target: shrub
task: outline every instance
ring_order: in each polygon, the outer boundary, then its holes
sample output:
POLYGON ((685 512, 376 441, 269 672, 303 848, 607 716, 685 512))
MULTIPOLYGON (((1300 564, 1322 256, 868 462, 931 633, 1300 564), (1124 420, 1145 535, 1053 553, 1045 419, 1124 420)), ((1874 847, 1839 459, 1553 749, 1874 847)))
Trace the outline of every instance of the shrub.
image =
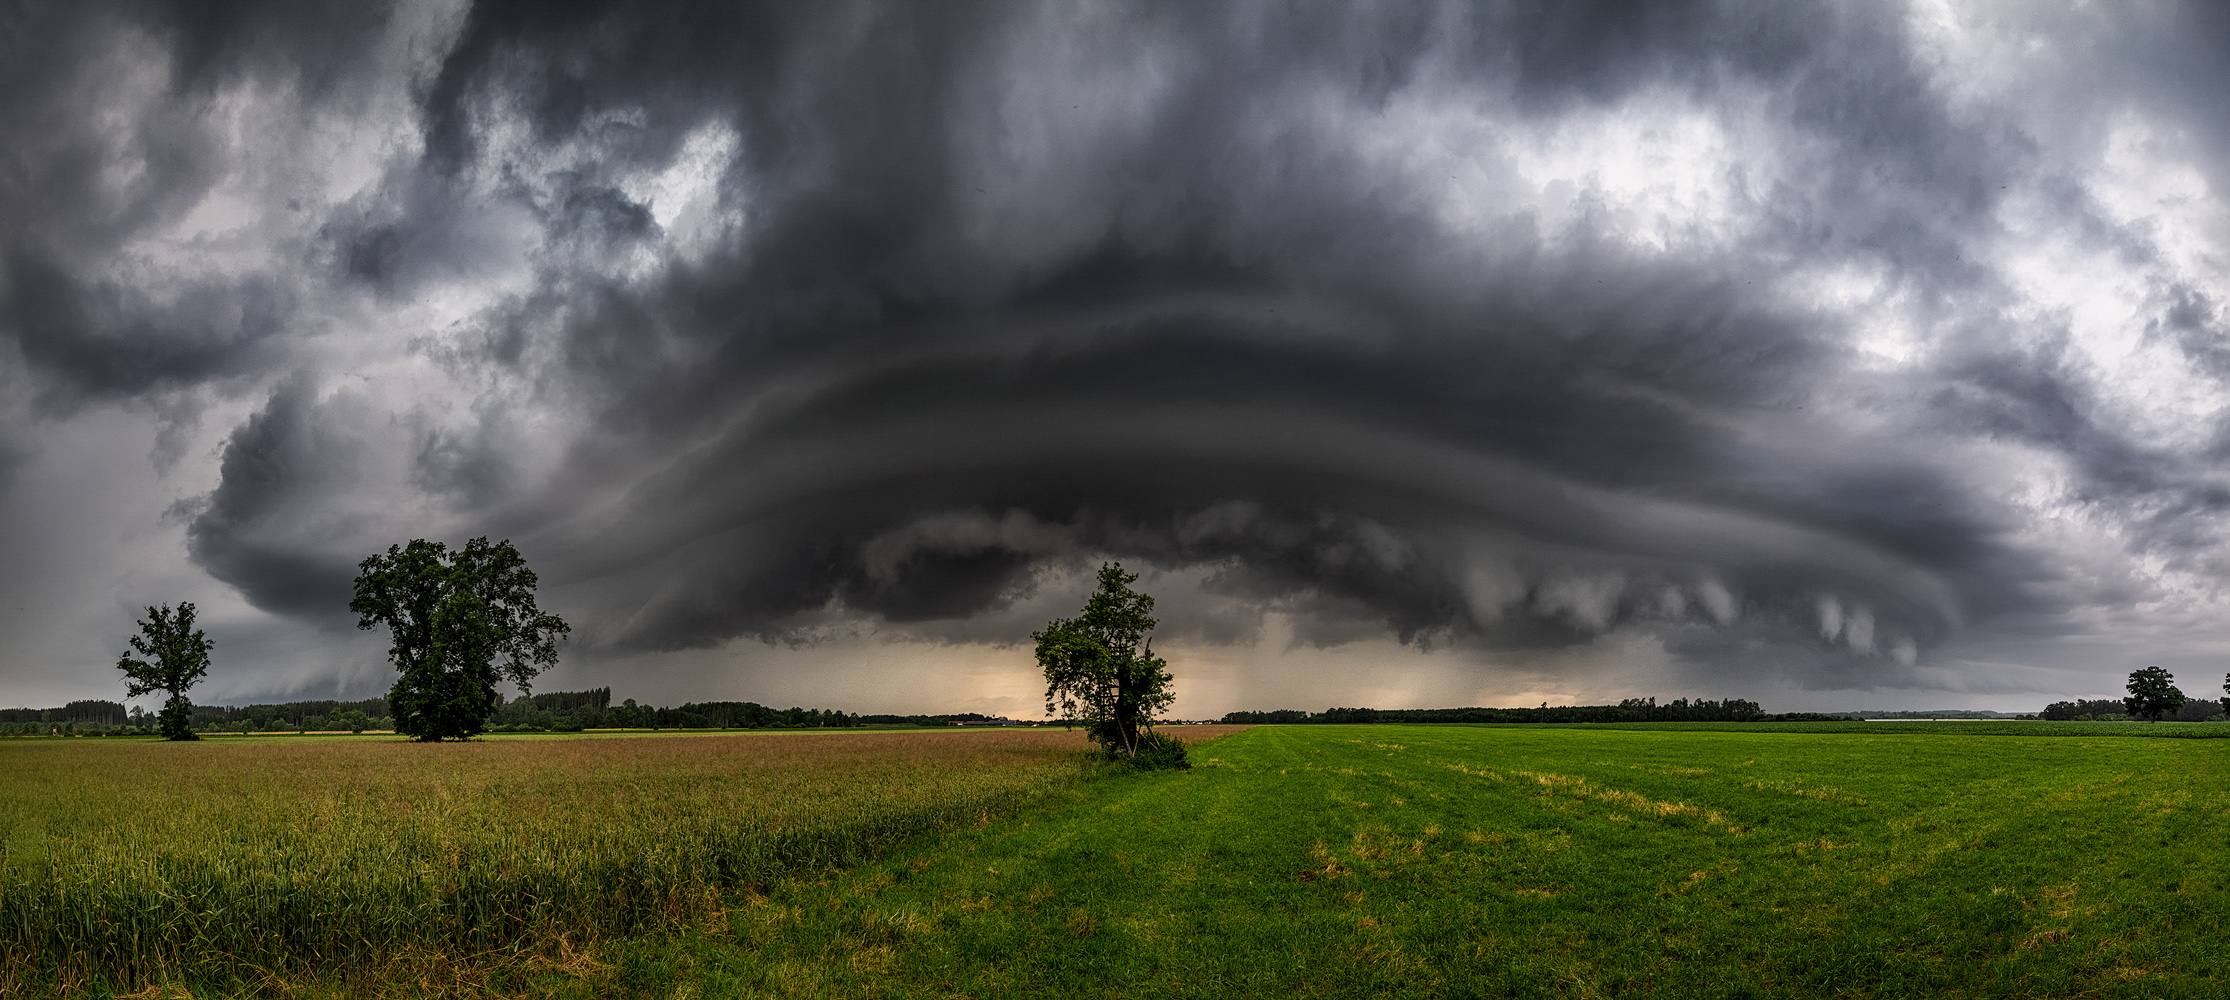
POLYGON ((1189 769, 1186 744, 1181 740, 1159 733, 1148 731, 1139 734, 1137 747, 1130 757, 1131 765, 1142 770, 1180 770, 1189 769))

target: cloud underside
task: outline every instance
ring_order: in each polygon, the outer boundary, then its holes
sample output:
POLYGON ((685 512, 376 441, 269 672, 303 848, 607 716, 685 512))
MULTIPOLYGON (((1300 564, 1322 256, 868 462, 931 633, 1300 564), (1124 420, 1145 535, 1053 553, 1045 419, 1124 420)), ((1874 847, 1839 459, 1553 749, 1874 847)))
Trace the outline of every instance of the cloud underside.
POLYGON ((3 388, 28 420, 141 404, 164 427, 157 463, 216 484, 176 507, 193 562, 264 610, 317 625, 339 622, 356 560, 408 537, 510 536, 569 605, 583 641, 612 653, 714 646, 742 636, 807 643, 843 621, 936 640, 1014 642, 1016 603, 1104 558, 1191 580, 1163 604, 1194 642, 1252 643, 1265 610, 1292 616, 1297 638, 1537 651, 1644 633, 1689 660, 1772 663, 1802 684, 1859 662, 1892 684, 1963 636, 2074 634, 2140 605, 2196 617, 2214 598, 2224 506, 2220 246, 2221 62, 2197 6, 2105 19, 1994 7, 1448 4, 1389 9, 989 4, 688 6, 479 4, 48 12, 35 32, 60 54, 9 61, 0 127, 31 142, 0 193, 0 321, 20 376, 3 388), (1999 43, 2019 36, 2093 45, 2027 61, 1999 43))

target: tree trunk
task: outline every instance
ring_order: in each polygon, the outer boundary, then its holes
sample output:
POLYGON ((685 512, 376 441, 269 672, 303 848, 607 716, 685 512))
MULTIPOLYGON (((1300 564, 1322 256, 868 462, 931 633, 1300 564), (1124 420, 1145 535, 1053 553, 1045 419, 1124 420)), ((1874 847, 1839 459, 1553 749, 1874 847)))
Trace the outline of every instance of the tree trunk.
POLYGON ((1139 700, 1130 666, 1126 663, 1116 669, 1117 693, 1115 708, 1115 719, 1119 737, 1126 754, 1134 754, 1137 746, 1137 715, 1136 706, 1139 700))

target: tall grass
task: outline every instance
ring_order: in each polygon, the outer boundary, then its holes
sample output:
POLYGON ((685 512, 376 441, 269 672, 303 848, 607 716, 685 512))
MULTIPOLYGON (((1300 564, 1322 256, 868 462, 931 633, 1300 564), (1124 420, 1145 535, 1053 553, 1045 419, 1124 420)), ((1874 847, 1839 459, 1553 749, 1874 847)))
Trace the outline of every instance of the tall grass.
POLYGON ((525 740, 425 746, 378 738, 161 744, 65 740, 0 742, 0 994, 141 986, 171 980, 234 986, 375 969, 403 954, 466 964, 492 956, 557 955, 597 938, 679 926, 716 913, 726 895, 796 874, 842 866, 908 837, 967 822, 1076 781, 1089 765, 1074 733, 1037 731, 826 736, 525 740))

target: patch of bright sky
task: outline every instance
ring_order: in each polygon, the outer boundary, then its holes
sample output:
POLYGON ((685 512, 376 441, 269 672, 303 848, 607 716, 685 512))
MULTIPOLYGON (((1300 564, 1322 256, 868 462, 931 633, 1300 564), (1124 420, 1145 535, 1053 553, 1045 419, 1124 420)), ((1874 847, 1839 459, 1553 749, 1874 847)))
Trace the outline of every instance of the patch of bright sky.
POLYGON ((2174 338, 2154 333, 2166 290, 2181 284, 2219 295, 2223 283, 2199 228, 2176 219, 2204 205, 2205 185, 2189 162, 2172 156, 2173 144, 2134 117, 2116 125, 2095 172, 2085 179, 2085 188, 2118 231, 2116 239, 2102 240, 2062 200, 2033 189, 2015 192, 2000 205, 2004 236, 1994 249, 1999 270, 2022 299, 2007 317, 2043 337, 2064 328, 2072 348, 2092 372, 2099 419, 2121 433, 2154 446, 2191 452, 2209 445, 2215 418, 2230 400, 2220 382, 2193 367, 2174 338))
POLYGON ((2107 8, 2065 9, 2041 5, 1915 0, 1906 19, 1918 58, 1955 114, 1973 120, 1997 120, 2051 151, 2045 160, 2073 165, 2073 175, 2017 183, 2001 195, 1999 237, 1975 252, 1997 266, 2019 298, 2005 317, 2045 337, 2064 327, 2081 362, 2091 369, 2101 417, 2114 430, 2157 446, 2186 450, 2205 446, 2213 417, 2230 401, 2213 379, 2193 370, 2172 339, 2148 335, 2169 289, 2182 284, 2223 299, 2222 250, 2215 237, 2229 220, 2209 192, 2194 146, 2183 131, 2148 118, 2096 84, 2087 55, 2057 39, 2092 37, 2115 26, 2081 22, 2111 14, 2107 8), (2078 184, 2088 202, 2069 203, 2063 182, 2078 184), (2103 241, 2085 213, 2118 231, 2103 241))
POLYGON ((1822 314, 1847 332, 1847 340, 1862 368, 1873 371, 1905 370, 1924 358, 1929 344, 1924 320, 1915 314, 1914 304, 1889 267, 1879 262, 1849 258, 1828 260, 1812 267, 1801 267, 1783 278, 1782 291, 1804 309, 1822 314))
POLYGON ((1622 240, 1644 251, 1666 253, 1724 246, 1745 230, 1740 208, 1749 188, 1766 182, 1776 158, 1760 138, 1728 124, 1758 117, 1755 99, 1736 93, 1716 94, 1709 109, 1670 89, 1645 90, 1616 105, 1584 107, 1552 118, 1530 118, 1483 101, 1475 94, 1420 88, 1397 99, 1354 129, 1354 150, 1383 171, 1408 176, 1451 233, 1492 237, 1517 216, 1529 217, 1536 232, 1551 242, 1579 233, 1622 240))
POLYGON ((666 236, 667 245, 684 260, 694 263, 725 242, 742 223, 741 212, 724 211, 721 182, 740 150, 740 135, 724 121, 704 123, 687 134, 673 159, 661 171, 635 174, 621 181, 620 188, 630 199, 645 206, 666 236))
POLYGON ((1987 6, 1946 0, 1914 0, 1907 7, 1906 28, 1916 62, 1932 74, 1937 89, 1955 109, 1968 110, 1995 104, 2027 75, 2020 68, 2050 42, 2040 35, 1987 29, 2006 26, 1991 24, 1987 6))
POLYGON ((2073 493, 2079 478, 2070 473, 2065 454, 2015 442, 1972 439, 1945 443, 1951 464, 1966 469, 1972 482, 2010 510, 2004 529, 2007 543, 2021 551, 2051 553, 2050 576, 2028 584, 2046 595, 2046 603, 2068 609, 2061 620, 2072 632, 2100 634, 2112 627, 2135 638, 2166 628, 2196 627, 2223 618, 2224 598, 2210 577, 2176 565, 2160 554, 2135 551, 2125 526, 2133 520, 2142 521, 2145 512, 2104 508, 2073 493))

